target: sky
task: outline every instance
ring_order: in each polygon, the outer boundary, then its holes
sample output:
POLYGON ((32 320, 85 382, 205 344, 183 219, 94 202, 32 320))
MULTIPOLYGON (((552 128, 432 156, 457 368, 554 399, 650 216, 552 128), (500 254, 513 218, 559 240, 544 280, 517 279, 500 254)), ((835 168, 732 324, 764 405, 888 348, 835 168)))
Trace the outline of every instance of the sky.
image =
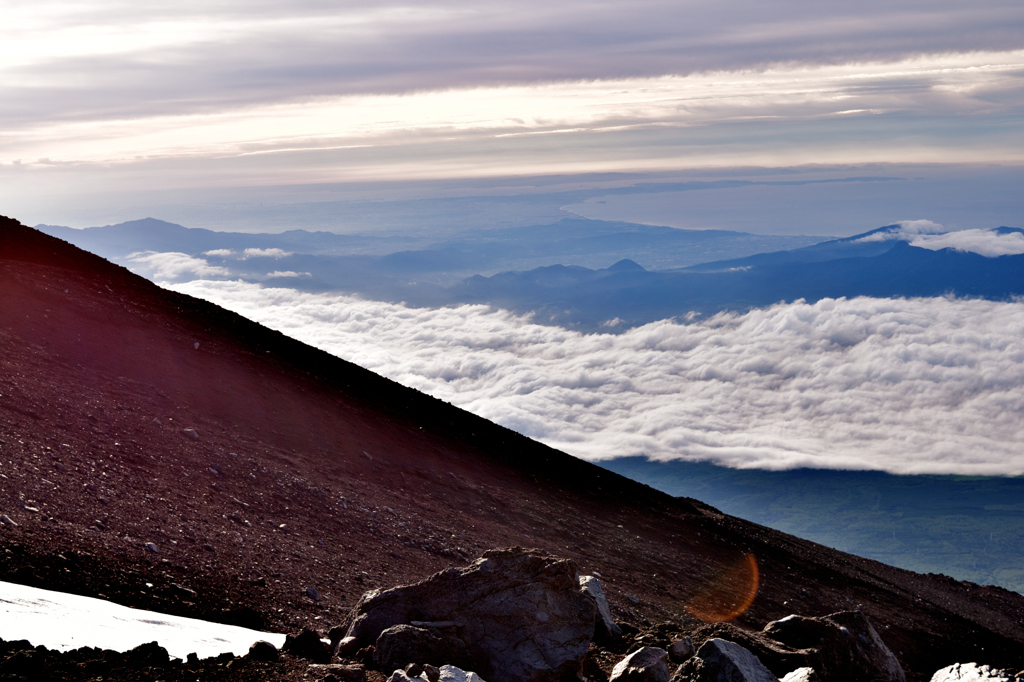
MULTIPOLYGON (((309 187, 338 186, 369 192, 366 183, 404 183, 406 197, 447 191, 432 183, 496 177, 593 176, 610 173, 646 174, 727 168, 861 167, 865 164, 925 164, 1008 169, 1024 165, 1024 6, 1016 0, 825 3, 803 0, 758 3, 747 0, 506 2, 234 2, 131 3, 118 0, 42 2, 4 1, 0 42, 0 208, 31 224, 89 220, 71 207, 88 203, 97 217, 125 203, 140 211, 166 205, 257 203, 263 188, 293 188, 286 201, 299 204, 309 187)), ((896 214, 890 220, 922 218, 950 222, 946 216, 896 214)), ((209 221, 211 209, 195 213, 197 222, 209 221)))

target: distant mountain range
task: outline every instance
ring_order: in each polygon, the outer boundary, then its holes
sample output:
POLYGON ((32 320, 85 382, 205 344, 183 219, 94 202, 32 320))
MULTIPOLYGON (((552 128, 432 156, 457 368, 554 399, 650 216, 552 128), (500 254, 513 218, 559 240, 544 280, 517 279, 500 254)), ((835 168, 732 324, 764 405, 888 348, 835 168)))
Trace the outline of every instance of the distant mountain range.
MULTIPOLYGON (((708 315, 727 310, 741 311, 785 301, 862 296, 883 297, 923 297, 949 295, 1001 299, 1024 294, 1024 254, 991 257, 951 248, 935 250, 915 246, 898 235, 898 224, 860 235, 796 249, 708 263, 669 271, 651 272, 628 260, 603 270, 556 266, 468 279, 451 289, 455 301, 470 303, 488 303, 516 311, 537 313, 537 320, 586 329, 604 326, 630 327, 692 312, 708 315)), ((995 235, 1021 234, 1021 229, 999 227, 995 235)))
MULTIPOLYGON (((521 227, 461 231, 456 237, 428 238, 418 235, 380 237, 294 230, 277 234, 230 233, 190 228, 150 218, 114 225, 82 229, 40 224, 37 229, 150 276, 154 276, 133 254, 147 252, 188 254, 225 271, 221 276, 316 291, 335 290, 418 305, 445 305, 456 301, 446 289, 473 275, 525 270, 562 263, 599 269, 624 258, 634 259, 650 269, 671 269, 727 258, 740 258, 766 251, 797 248, 823 241, 823 237, 769 236, 717 230, 702 231, 584 219, 564 219, 555 223, 521 227)), ((177 282, 196 277, 195 272, 179 270, 177 282)))
POLYGON ((895 224, 843 239, 765 236, 723 231, 700 231, 570 218, 553 224, 462 233, 457 239, 428 242, 419 237, 373 237, 295 230, 278 234, 219 233, 149 219, 83 230, 43 225, 41 230, 116 261, 152 278, 182 281, 203 277, 240 279, 313 291, 340 291, 415 305, 439 306, 463 303, 483 303, 535 315, 536 321, 584 330, 621 330, 660 319, 752 309, 783 301, 862 296, 887 297, 967 296, 999 300, 1024 294, 1024 230, 1006 227, 941 234, 915 232, 895 224), (161 270, 161 255, 171 253, 187 254, 192 260, 161 270), (594 267, 594 263, 615 263, 609 267, 594 267))

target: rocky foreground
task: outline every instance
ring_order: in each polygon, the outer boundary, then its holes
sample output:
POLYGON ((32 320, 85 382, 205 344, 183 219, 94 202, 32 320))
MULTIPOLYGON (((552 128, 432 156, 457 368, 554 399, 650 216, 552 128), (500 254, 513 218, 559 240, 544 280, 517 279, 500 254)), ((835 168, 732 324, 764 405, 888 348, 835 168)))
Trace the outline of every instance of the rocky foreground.
MULTIPOLYGON (((244 658, 227 654, 211 659, 174 660, 155 642, 124 653, 83 648, 63 654, 21 642, 0 642, 0 681, 13 682, 72 680, 315 680, 319 682, 508 682, 858 682, 907 682, 905 670, 866 616, 856 610, 816 618, 793 615, 768 623, 759 633, 726 624, 704 624, 693 628, 671 621, 641 630, 615 620, 596 576, 580 576, 575 563, 534 550, 512 549, 490 551, 467 567, 447 569, 415 584, 367 592, 327 640, 309 627, 287 638, 281 652, 268 642, 256 642, 244 658)), ((999 670, 972 663, 951 665, 934 673, 931 682, 1007 681, 1024 677, 1024 671, 999 670)))

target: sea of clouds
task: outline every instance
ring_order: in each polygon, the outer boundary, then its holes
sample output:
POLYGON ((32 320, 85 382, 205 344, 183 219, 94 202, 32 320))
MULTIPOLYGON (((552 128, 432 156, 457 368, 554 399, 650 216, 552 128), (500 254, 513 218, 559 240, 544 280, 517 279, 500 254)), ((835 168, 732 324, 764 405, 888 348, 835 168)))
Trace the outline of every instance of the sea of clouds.
POLYGON ((901 473, 1024 474, 1024 424, 1018 416, 1024 412, 1024 302, 946 299, 827 299, 814 304, 798 302, 687 323, 665 320, 617 334, 582 334, 484 306, 413 308, 337 294, 314 294, 244 282, 199 280, 167 286, 214 302, 289 335, 582 458, 594 460, 633 455, 662 459, 702 460, 730 466, 781 469, 799 467, 870 469, 901 473))

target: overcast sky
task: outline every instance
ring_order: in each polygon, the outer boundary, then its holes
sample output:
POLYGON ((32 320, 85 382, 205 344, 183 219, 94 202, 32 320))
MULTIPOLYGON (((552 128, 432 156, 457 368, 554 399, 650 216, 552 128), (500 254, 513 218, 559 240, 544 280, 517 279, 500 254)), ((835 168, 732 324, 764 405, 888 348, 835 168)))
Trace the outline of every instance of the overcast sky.
POLYGON ((0 202, 42 216, 42 206, 98 193, 337 182, 619 171, 643 172, 712 166, 789 166, 803 163, 1023 163, 1024 6, 1017 0, 826 3, 812 1, 508 2, 221 2, 137 3, 87 0, 77 3, 4 1, 0 51, 0 202))

